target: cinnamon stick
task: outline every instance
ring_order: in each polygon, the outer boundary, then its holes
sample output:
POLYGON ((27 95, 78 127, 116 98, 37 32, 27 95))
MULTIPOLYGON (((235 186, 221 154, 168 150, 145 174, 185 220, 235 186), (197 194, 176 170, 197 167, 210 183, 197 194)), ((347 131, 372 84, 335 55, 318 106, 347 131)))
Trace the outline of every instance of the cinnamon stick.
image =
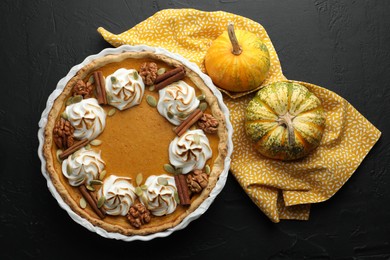
POLYGON ((175 133, 179 136, 183 135, 190 127, 194 124, 203 116, 203 112, 199 109, 195 109, 193 113, 176 128, 174 129, 175 133))
MULTIPOLYGON (((91 195, 92 198, 95 204, 98 205, 98 201, 95 195, 96 194, 93 194, 87 190, 91 195)), ((104 208, 102 207, 98 208, 100 207, 97 208, 104 214, 102 215, 106 215, 106 212, 104 208)))
POLYGON ((185 76, 185 72, 183 68, 182 70, 163 80, 156 84, 155 85, 155 90, 157 91, 164 88, 165 87, 169 85, 174 82, 178 81, 184 78, 185 76))
POLYGON ((181 185, 180 185, 182 190, 183 196, 183 202, 181 202, 181 205, 186 206, 190 205, 190 200, 188 187, 186 179, 186 176, 182 174, 179 174, 179 180, 181 185))
POLYGON ((186 180, 186 177, 182 174, 177 174, 179 175, 175 175, 174 178, 177 189, 178 194, 180 202, 180 205, 186 206, 190 205, 190 201, 188 187, 186 180))
POLYGON ((201 110, 198 108, 196 109, 183 121, 182 121, 180 125, 174 129, 174 130, 176 134, 180 132, 186 124, 188 124, 189 121, 197 115, 195 114, 198 114, 201 110))
POLYGON ((76 143, 75 143, 70 147, 64 151, 59 155, 59 158, 62 160, 66 159, 68 156, 75 152, 89 143, 89 141, 88 139, 84 139, 80 141, 76 143))
POLYGON ((95 202, 92 195, 89 193, 84 184, 83 184, 79 186, 79 189, 83 196, 94 211, 101 219, 105 218, 105 214, 103 214, 101 210, 97 207, 97 201, 95 204, 95 202))
POLYGON ((182 71, 184 71, 184 69, 181 65, 180 67, 175 68, 166 72, 162 74, 157 76, 154 82, 154 84, 157 84, 162 81, 182 71))
POLYGON ((101 71, 95 71, 93 73, 95 84, 97 99, 99 104, 107 104, 107 100, 105 88, 105 81, 103 75, 101 71))
POLYGON ((180 183, 179 175, 174 175, 174 178, 177 190, 178 196, 180 201, 180 205, 183 200, 184 202, 183 193, 181 191, 181 181, 180 183))

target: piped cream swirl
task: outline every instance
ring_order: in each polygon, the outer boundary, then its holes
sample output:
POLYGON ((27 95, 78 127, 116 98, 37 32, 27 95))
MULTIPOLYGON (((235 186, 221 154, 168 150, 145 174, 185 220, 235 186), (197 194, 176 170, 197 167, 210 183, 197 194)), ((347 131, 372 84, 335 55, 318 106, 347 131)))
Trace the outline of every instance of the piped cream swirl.
POLYGON ((84 183, 89 184, 90 181, 94 179, 98 179, 100 173, 104 170, 105 166, 105 162, 101 158, 101 153, 93 150, 89 150, 82 148, 75 152, 62 162, 62 171, 63 175, 67 178, 70 185, 74 186, 78 186, 84 183))
POLYGON ((199 129, 194 130, 189 130, 184 133, 181 137, 177 137, 170 143, 169 148, 169 159, 171 164, 177 168, 181 168, 183 174, 189 173, 191 171, 195 169, 203 169, 205 165, 207 160, 212 157, 212 151, 210 147, 209 141, 206 135, 199 129))
POLYGON ((120 110, 124 110, 133 106, 137 105, 141 103, 144 92, 145 87, 141 77, 136 70, 132 69, 129 70, 122 68, 116 71, 112 74, 106 77, 106 91, 108 96, 109 96, 108 100, 109 104, 119 109, 120 110))
POLYGON ((154 176, 149 176, 145 183, 148 189, 144 191, 140 197, 141 202, 148 208, 153 215, 157 216, 161 216, 169 214, 175 211, 177 204, 175 197, 175 193, 177 193, 177 189, 175 183, 174 178, 170 176, 166 175, 161 175, 157 176, 153 175, 154 176))
POLYGON ((100 106, 95 98, 87 98, 89 99, 84 99, 78 103, 72 104, 66 107, 65 112, 70 122, 75 129, 74 133, 74 137, 79 140, 86 138, 89 140, 93 140, 104 130, 105 126, 106 116, 105 112, 101 106, 100 106))
POLYGON ((105 179, 103 184, 98 193, 98 198, 105 197, 104 207, 108 215, 120 215, 125 216, 128 212, 131 206, 133 205, 136 198, 135 189, 131 183, 131 178, 117 176, 112 175, 105 179))
POLYGON ((180 125, 199 105, 199 101, 196 96, 195 89, 183 81, 177 81, 164 88, 159 91, 159 100, 157 106, 159 113, 163 116, 170 122, 175 125, 180 125))

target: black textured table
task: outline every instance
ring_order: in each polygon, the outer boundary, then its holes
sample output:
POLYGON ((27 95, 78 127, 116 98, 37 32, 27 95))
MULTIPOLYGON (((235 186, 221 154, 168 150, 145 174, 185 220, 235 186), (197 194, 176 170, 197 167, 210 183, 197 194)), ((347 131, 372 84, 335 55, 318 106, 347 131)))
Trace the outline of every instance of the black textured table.
POLYGON ((0 21, 1 34, 0 47, 1 66, 0 125, 0 259, 72 259, 76 255, 90 259, 108 257, 115 259, 210 259, 216 258, 239 259, 390 259, 390 177, 389 173, 390 159, 390 1, 351 1, 236 1, 232 0, 206 1, 179 0, 175 1, 33 1, 1 0, 0 5, 1 16, 0 21), (313 83, 334 91, 346 99, 382 132, 382 136, 352 177, 329 201, 312 206, 310 221, 284 221, 275 225, 253 204, 231 175, 221 193, 205 214, 186 228, 167 237, 145 242, 138 241, 129 243, 103 238, 75 223, 59 206, 48 190, 37 154, 38 144, 38 122, 49 95, 54 89, 59 79, 68 73, 69 69, 89 55, 97 53, 109 46, 95 30, 101 26, 115 33, 125 31, 162 9, 190 7, 206 11, 221 10, 245 16, 263 25, 271 38, 280 58, 284 73, 287 78, 313 83))

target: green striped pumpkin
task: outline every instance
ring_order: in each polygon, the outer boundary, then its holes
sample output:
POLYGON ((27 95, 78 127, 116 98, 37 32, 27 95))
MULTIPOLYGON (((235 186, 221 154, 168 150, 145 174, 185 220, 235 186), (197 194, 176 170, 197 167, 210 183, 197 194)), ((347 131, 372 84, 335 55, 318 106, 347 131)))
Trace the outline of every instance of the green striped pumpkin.
POLYGON ((269 158, 284 160, 292 160, 301 158, 307 155, 319 145, 325 128, 325 114, 320 100, 305 87, 297 83, 285 82, 277 82, 263 87, 249 103, 246 110, 246 114, 245 129, 247 134, 255 144, 255 149, 261 154, 269 158))

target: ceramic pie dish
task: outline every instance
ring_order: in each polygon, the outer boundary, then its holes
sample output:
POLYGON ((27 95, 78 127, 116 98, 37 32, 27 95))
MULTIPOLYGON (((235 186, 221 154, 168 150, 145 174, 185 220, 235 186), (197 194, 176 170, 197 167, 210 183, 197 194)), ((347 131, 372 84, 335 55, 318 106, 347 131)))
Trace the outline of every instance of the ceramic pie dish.
POLYGON ((104 237, 125 240, 148 240, 158 237, 163 237, 183 228, 206 211, 225 184, 230 164, 230 156, 233 148, 231 138, 233 130, 229 120, 229 112, 223 101, 221 93, 217 90, 208 76, 202 73, 196 65, 177 55, 160 48, 144 46, 122 46, 103 50, 98 54, 87 57, 82 63, 72 68, 66 77, 60 80, 56 88, 49 97, 39 125, 39 148, 38 153, 42 163, 42 172, 47 181, 48 188, 59 204, 71 217, 74 221, 104 237), (150 76, 163 79, 159 82, 151 82, 150 76), (177 69, 185 75, 177 77, 177 69))

